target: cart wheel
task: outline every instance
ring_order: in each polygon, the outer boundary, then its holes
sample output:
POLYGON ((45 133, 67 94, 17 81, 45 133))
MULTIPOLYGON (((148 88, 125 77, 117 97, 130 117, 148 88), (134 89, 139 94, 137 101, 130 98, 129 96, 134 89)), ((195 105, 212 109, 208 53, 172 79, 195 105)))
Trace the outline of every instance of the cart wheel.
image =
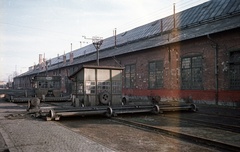
POLYGON ((194 112, 198 111, 197 106, 194 104, 189 105, 191 106, 190 111, 194 112))
POLYGON ((56 115, 55 114, 54 110, 51 109, 49 113, 50 114, 50 118, 53 119, 54 119, 56 115))
POLYGON ((10 102, 13 102, 14 100, 13 101, 14 97, 12 96, 10 96, 10 102))
POLYGON ((155 114, 159 114, 160 113, 160 109, 158 105, 154 105, 152 112, 155 114))
POLYGON ((106 116, 110 118, 113 114, 113 111, 111 107, 108 107, 106 112, 106 116))
POLYGON ((122 98, 122 105, 126 105, 127 104, 127 100, 124 96, 124 98, 122 98))
POLYGON ((39 109, 40 103, 40 99, 36 97, 35 97, 31 99, 30 102, 30 108, 33 109, 39 109))
POLYGON ((110 94, 106 91, 103 92, 99 94, 99 99, 101 103, 106 105, 109 104, 110 98, 110 94))
POLYGON ((28 111, 31 107, 30 100, 28 100, 27 109, 28 111))

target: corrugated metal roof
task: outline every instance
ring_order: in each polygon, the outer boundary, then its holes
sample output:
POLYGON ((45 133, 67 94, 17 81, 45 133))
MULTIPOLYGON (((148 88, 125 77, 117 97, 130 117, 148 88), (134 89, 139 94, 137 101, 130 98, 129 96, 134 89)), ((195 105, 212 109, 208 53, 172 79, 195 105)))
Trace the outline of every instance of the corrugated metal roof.
MULTIPOLYGON (((100 50, 100 58, 105 58, 127 53, 144 49, 163 45, 175 42, 189 39, 229 29, 234 28, 240 27, 240 0, 212 0, 202 4, 183 11, 176 14, 176 27, 178 30, 178 35, 167 42, 168 33, 173 29, 173 15, 155 21, 133 29, 119 34, 116 36, 117 42, 117 48, 114 47, 115 43, 115 37, 111 37, 104 39, 103 43, 100 50), (163 26, 162 33, 161 35, 161 21, 163 26)), ((74 61, 72 65, 86 62, 96 60, 96 54, 95 56, 96 48, 91 44, 84 47, 73 51, 74 57, 74 61)), ((51 65, 47 70, 52 70, 61 67, 68 66, 69 63, 63 65, 63 55, 58 57, 51 59, 51 65)), ((43 71, 33 70, 22 74, 22 76, 41 72, 43 71)), ((66 54, 67 60, 69 60, 70 52, 66 54)))

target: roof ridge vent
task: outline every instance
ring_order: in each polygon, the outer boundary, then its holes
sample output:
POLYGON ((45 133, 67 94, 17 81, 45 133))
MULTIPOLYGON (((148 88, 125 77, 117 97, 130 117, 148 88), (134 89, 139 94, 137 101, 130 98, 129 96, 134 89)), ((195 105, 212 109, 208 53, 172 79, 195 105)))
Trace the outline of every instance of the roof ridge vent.
POLYGON ((153 26, 154 26, 160 21, 158 20, 156 21, 151 24, 153 26))
POLYGON ((202 9, 204 9, 208 8, 211 4, 210 2, 206 2, 208 3, 204 3, 202 6, 202 9))
POLYGON ((127 31, 123 33, 122 32, 121 36, 125 36, 127 33, 127 31))

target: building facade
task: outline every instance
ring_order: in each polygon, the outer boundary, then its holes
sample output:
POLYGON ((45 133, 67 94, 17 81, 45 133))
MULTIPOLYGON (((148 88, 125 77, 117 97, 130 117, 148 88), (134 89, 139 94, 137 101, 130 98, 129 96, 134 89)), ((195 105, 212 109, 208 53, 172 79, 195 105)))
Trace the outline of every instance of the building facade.
MULTIPOLYGON (((211 0, 211 1, 167 17, 119 34, 104 40, 99 52, 100 58, 100 65, 105 66, 117 66, 124 67, 123 76, 123 93, 125 100, 132 99, 140 100, 173 101, 192 101, 201 103, 240 106, 240 21, 240 2, 236 0, 211 0)), ((62 92, 71 93, 71 82, 67 77, 77 70, 84 64, 89 65, 96 65, 96 50, 92 44, 87 46, 70 52, 47 61, 41 61, 27 72, 19 76, 14 78, 14 87, 31 88, 31 78, 35 75, 62 75, 62 92)))

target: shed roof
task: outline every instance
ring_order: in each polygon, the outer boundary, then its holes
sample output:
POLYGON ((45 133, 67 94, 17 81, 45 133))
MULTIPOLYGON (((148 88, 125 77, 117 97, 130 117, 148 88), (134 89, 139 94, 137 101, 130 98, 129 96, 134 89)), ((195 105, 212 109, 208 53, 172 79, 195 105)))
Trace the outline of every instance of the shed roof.
MULTIPOLYGON (((114 36, 104 39, 103 43, 100 50, 100 59, 104 58, 113 57, 119 55, 137 51, 155 47, 172 43, 195 38, 210 34, 224 31, 240 27, 240 0, 211 0, 209 1, 176 14, 176 29, 173 30, 173 15, 160 19, 144 25, 140 26, 128 31, 121 33, 116 36, 117 44, 115 48, 115 38, 114 36), (175 36, 171 36, 172 32, 175 36)), ((72 51, 74 55, 74 63, 67 62, 65 65, 63 62, 63 58, 54 57, 51 61, 51 66, 48 67, 48 70, 53 70, 62 67, 70 66, 96 60, 96 54, 95 56, 96 48, 91 44, 82 48, 72 51)), ((20 76, 35 74, 43 72, 46 70, 33 70, 25 73, 20 76)), ((71 59, 70 58, 70 52, 66 54, 67 60, 71 59)))

